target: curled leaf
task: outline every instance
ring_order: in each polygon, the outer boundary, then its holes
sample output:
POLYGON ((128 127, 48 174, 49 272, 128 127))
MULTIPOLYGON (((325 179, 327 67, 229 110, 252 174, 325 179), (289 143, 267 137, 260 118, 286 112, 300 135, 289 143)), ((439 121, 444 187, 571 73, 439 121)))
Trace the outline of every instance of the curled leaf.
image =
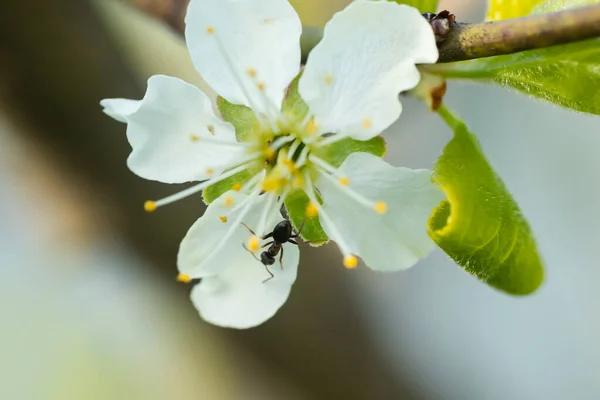
POLYGON ((475 136, 469 132, 464 123, 443 107, 437 111, 454 131, 454 136, 443 151, 434 168, 434 180, 446 194, 447 198, 433 212, 428 222, 428 231, 431 238, 452 258, 467 271, 483 281, 496 288, 511 294, 522 295, 532 293, 542 284, 544 273, 542 263, 530 228, 519 208, 502 181, 489 164, 483 153, 475 136))

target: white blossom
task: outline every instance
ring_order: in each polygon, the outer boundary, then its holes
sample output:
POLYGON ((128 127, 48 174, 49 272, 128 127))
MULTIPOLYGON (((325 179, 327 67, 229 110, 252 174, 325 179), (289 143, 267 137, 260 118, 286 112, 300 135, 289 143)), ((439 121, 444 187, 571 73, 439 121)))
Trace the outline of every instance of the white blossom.
POLYGON ((338 169, 317 155, 319 149, 348 138, 366 141, 380 134, 398 118, 402 110, 397 93, 413 88, 420 79, 416 64, 436 62, 438 55, 433 32, 416 8, 389 2, 354 1, 326 25, 323 39, 310 53, 297 89, 310 111, 299 119, 281 110, 289 84, 300 72, 300 20, 287 0, 191 0, 186 17, 186 39, 193 63, 206 82, 226 101, 251 108, 260 127, 257 134, 239 141, 234 126, 216 116, 209 99, 201 90, 176 78, 158 75, 149 79, 147 92, 142 100, 103 99, 104 112, 127 125, 127 137, 133 149, 127 163, 131 171, 144 178, 169 183, 202 181, 195 186, 163 199, 145 203, 148 212, 244 172, 252 172, 250 179, 232 184, 231 189, 210 204, 204 215, 193 225, 182 242, 177 260, 181 280, 201 279, 192 292, 192 301, 204 319, 218 325, 239 328, 255 326, 272 317, 286 300, 295 281, 299 259, 298 246, 284 243, 282 262, 271 266, 272 280, 259 261, 254 260, 268 240, 260 239, 283 219, 279 211, 289 192, 300 187, 311 200, 305 214, 317 216, 324 231, 340 248, 346 268, 356 267, 359 257, 372 269, 386 271, 407 269, 435 248, 426 231, 427 216, 443 197, 431 180, 430 171, 392 167, 371 153, 352 153, 338 169), (254 236, 242 224, 252 228, 254 236))

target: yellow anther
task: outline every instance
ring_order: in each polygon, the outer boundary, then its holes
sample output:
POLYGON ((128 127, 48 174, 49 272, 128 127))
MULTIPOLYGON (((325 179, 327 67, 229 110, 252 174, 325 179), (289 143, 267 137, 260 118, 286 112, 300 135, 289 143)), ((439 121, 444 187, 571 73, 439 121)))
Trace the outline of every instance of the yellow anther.
POLYGON ((232 186, 232 190, 237 191, 235 192, 239 192, 242 188, 242 184, 238 182, 236 183, 232 186))
POLYGON ((316 134, 318 129, 318 124, 313 120, 315 119, 312 119, 307 123, 306 128, 306 132, 311 136, 315 135, 316 134))
POLYGON ((205 172, 206 172, 207 175, 212 175, 214 172, 215 171, 211 168, 206 168, 205 172))
POLYGON ((206 33, 210 35, 214 34, 215 30, 216 29, 212 26, 207 26, 206 31, 206 33))
POLYGON ((260 82, 257 84, 257 88, 261 91, 263 91, 265 87, 264 83, 260 82))
POLYGON ((194 142, 195 142, 199 141, 200 138, 196 135, 191 135, 190 138, 191 141, 194 142))
POLYGON ((253 252, 257 251, 260 247, 260 243, 259 238, 253 235, 248 240, 248 249, 253 252))
POLYGON ((226 223, 228 220, 226 216, 219 216, 219 219, 222 221, 220 222, 226 223))
POLYGON ((372 120, 369 118, 364 118, 361 124, 364 129, 368 129, 372 127, 372 120))
POLYGON ((314 202, 310 202, 307 207, 305 212, 306 216, 310 217, 314 217, 318 215, 318 208, 314 202))
POLYGON ((296 171, 297 169, 295 164, 293 160, 289 159, 287 159, 283 161, 283 163, 292 173, 296 171))
POLYGON ((249 77, 254 78, 256 75, 256 70, 254 68, 250 68, 246 71, 249 77))
POLYGON ((180 282, 187 284, 191 282, 191 280, 190 276, 184 273, 179 273, 176 279, 179 283, 180 282))
POLYGON ((333 82, 333 76, 330 74, 326 74, 324 79, 325 83, 329 85, 330 84, 333 82))
POLYGON ((352 255, 347 255, 346 257, 345 255, 343 262, 344 266, 348 269, 352 269, 356 268, 358 264, 358 260, 356 256, 352 255))
POLYGON ((224 204, 226 207, 230 207, 233 203, 234 201, 232 197, 230 196, 225 196, 224 200, 224 204))
POLYGON ((207 128, 210 133, 210 134, 214 136, 214 131, 215 129, 213 125, 207 125, 207 128))
POLYGON ((295 177, 293 181, 293 185, 296 187, 303 187, 304 185, 304 178, 300 175, 299 175, 295 177))
POLYGON ((344 186, 348 186, 349 184, 349 178, 344 176, 338 178, 339 182, 339 183, 344 186))
POLYGON ((387 211, 387 204, 383 201, 379 201, 375 203, 374 206, 375 211, 379 214, 385 214, 387 211))
POLYGON ((267 147, 263 152, 265 157, 269 159, 273 158, 276 154, 276 151, 273 149, 269 147, 267 147))
POLYGON ((261 185, 262 190, 267 191, 274 191, 278 189, 279 189, 287 184, 287 180, 284 178, 268 178, 264 180, 263 181, 261 185))
POLYGON ((152 212, 156 210, 157 208, 157 206, 155 202, 149 200, 144 203, 144 208, 146 212, 152 212))

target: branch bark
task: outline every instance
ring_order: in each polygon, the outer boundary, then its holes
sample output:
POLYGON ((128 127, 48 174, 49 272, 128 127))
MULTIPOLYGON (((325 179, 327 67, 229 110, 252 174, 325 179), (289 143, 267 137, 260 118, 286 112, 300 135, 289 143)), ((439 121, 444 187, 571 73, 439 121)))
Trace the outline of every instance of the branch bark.
MULTIPOLYGON (((457 22, 451 24, 451 31, 439 44, 440 55, 438 63, 445 63, 508 54, 600 37, 600 3, 590 6, 508 20, 469 24, 457 22)), ((134 6, 159 18, 179 32, 183 34, 184 26, 183 20, 188 0, 125 0, 134 6)), ((322 35, 322 30, 317 28, 305 28, 302 39, 302 48, 303 60, 322 35)))
POLYGON ((530 16, 521 18, 499 21, 472 24, 458 23, 453 23, 449 34, 439 46, 440 54, 439 63, 459 61, 513 53, 580 41, 600 36, 600 4, 551 13, 530 16))

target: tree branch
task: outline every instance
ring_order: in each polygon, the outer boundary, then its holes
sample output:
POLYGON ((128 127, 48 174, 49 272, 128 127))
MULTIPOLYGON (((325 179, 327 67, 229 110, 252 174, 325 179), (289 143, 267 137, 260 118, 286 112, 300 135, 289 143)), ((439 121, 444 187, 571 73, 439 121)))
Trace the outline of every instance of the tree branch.
POLYGON ((449 34, 439 45, 440 57, 438 62, 442 63, 466 60, 515 53, 521 51, 542 48, 562 44, 580 41, 600 36, 600 4, 584 7, 508 20, 472 24, 458 23, 453 23, 449 34))
MULTIPOLYGON (((440 57, 437 63, 444 63, 507 54, 585 40, 600 36, 600 4, 584 7, 508 20, 478 23, 473 24, 454 22, 450 25, 450 32, 439 43, 440 57)), ((182 34, 185 27, 183 21, 188 0, 125 0, 134 6, 159 18, 182 34)), ((317 28, 305 28, 302 39, 302 48, 303 60, 320 39, 323 31, 317 28)))

